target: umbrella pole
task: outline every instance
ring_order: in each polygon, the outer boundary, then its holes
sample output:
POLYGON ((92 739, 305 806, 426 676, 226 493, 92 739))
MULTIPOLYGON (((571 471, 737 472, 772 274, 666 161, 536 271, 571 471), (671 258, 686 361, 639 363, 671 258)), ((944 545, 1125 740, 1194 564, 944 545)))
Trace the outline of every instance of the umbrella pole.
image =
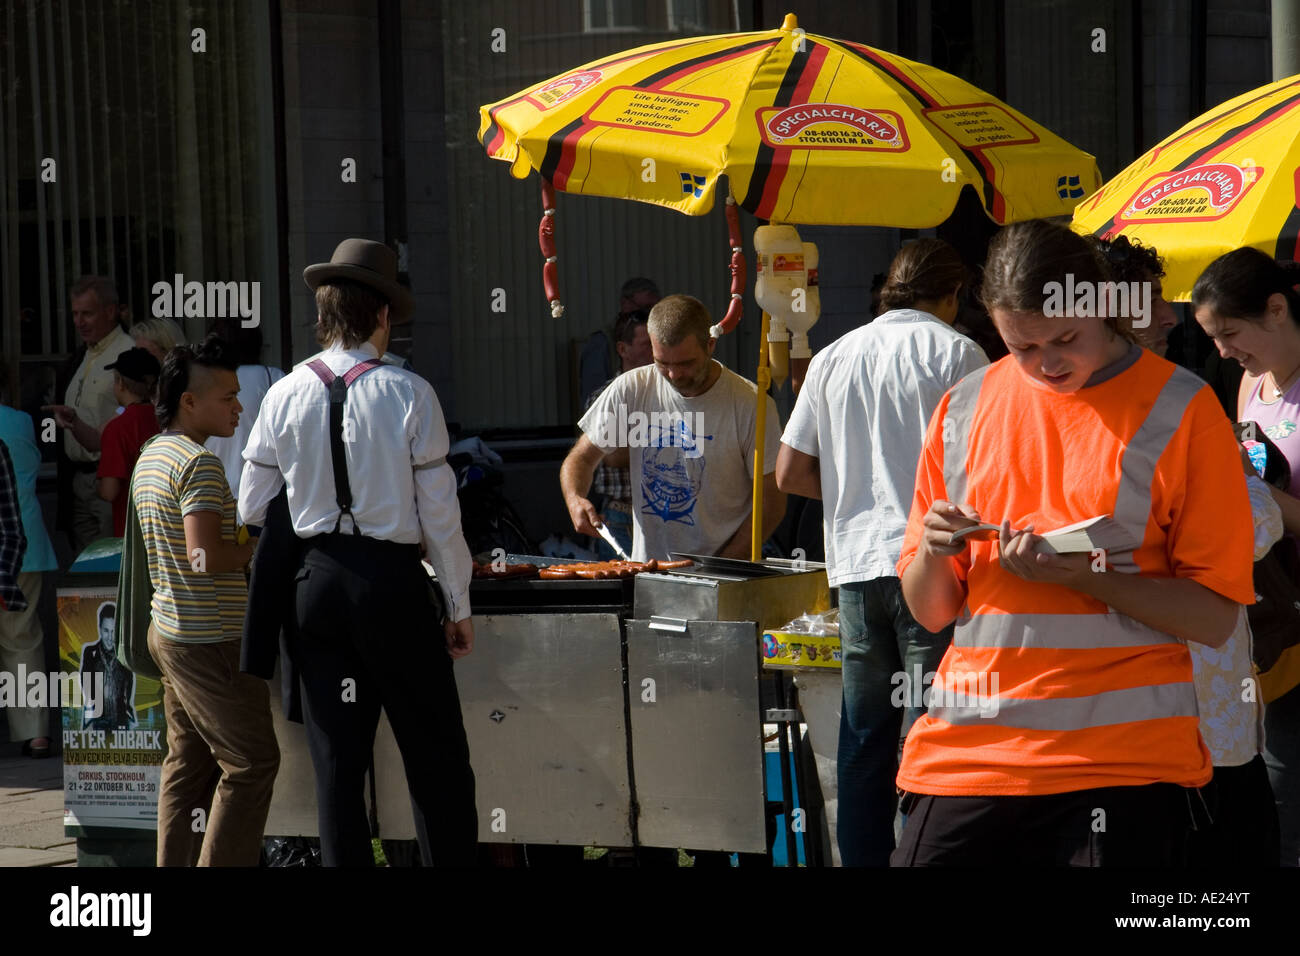
POLYGON ((763 531, 763 490, 764 482, 766 398, 770 383, 770 369, 768 363, 767 339, 770 323, 769 315, 765 310, 762 314, 761 332, 759 338, 759 357, 756 378, 756 431, 754 449, 753 490, 752 494, 753 504, 751 546, 751 561, 761 561, 764 538, 763 531))

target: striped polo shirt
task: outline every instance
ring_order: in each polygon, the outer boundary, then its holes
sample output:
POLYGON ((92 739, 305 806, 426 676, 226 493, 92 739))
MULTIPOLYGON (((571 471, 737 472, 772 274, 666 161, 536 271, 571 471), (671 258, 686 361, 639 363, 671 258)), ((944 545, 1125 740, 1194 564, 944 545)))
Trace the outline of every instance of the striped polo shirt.
POLYGON ((226 480, 223 466, 218 456, 182 434, 168 432, 160 435, 142 449, 132 480, 132 494, 148 556, 149 575, 155 590, 152 605, 153 622, 160 635, 183 643, 211 643, 241 639, 248 589, 242 571, 214 574, 194 570, 188 557, 183 519, 186 514, 202 511, 221 512, 223 538, 232 545, 237 541, 236 505, 226 480))

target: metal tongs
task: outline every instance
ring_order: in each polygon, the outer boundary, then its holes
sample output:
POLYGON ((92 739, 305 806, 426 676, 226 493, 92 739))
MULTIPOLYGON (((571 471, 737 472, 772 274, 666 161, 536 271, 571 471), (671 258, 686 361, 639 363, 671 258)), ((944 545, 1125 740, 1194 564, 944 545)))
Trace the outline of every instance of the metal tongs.
POLYGON ((627 561, 632 560, 620 545, 613 534, 606 525, 602 523, 597 529, 601 537, 605 541, 612 547, 622 560, 627 561))

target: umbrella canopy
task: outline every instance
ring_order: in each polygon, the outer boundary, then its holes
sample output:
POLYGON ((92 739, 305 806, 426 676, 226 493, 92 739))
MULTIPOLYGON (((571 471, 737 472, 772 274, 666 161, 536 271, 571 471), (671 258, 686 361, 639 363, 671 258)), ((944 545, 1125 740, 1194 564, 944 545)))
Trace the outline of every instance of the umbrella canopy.
POLYGON ((565 192, 645 201, 697 216, 711 210, 717 181, 724 174, 739 205, 760 219, 787 223, 925 228, 941 224, 951 213, 965 184, 975 188, 989 217, 999 223, 1066 214, 1102 181, 1094 158, 972 85, 945 72, 865 45, 805 34, 789 14, 780 30, 693 38, 650 45, 598 60, 481 109, 480 139, 490 156, 510 163, 513 176, 525 179, 532 169, 565 192))
POLYGON ((1300 74, 1265 86, 1230 100, 1194 119, 1133 163, 1075 210, 1071 227, 1078 232, 1110 239, 1120 233, 1153 247, 1165 258, 1167 274, 1163 282, 1165 298, 1186 301, 1200 272, 1221 254, 1242 246, 1253 246, 1276 258, 1295 260, 1300 249, 1300 74))

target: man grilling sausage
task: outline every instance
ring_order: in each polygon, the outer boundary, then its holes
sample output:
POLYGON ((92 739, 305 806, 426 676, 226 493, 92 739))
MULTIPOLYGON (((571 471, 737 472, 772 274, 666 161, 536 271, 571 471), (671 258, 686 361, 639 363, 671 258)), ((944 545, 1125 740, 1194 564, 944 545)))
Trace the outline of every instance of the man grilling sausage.
MULTIPOLYGON (((747 559, 750 555, 753 459, 756 429, 755 384, 725 368, 712 357, 717 342, 710 335, 711 318, 702 303, 687 295, 672 295, 654 305, 647 323, 654 363, 627 372, 614 379, 578 423, 583 433, 561 467, 561 486, 573 525, 579 534, 597 535, 602 520, 587 496, 596 466, 628 460, 633 488, 633 560, 668 559, 673 551, 747 559)), ((786 496, 777 487, 774 475, 781 428, 772 397, 765 396, 767 407, 764 482, 763 537, 772 532, 785 514, 786 496)))

